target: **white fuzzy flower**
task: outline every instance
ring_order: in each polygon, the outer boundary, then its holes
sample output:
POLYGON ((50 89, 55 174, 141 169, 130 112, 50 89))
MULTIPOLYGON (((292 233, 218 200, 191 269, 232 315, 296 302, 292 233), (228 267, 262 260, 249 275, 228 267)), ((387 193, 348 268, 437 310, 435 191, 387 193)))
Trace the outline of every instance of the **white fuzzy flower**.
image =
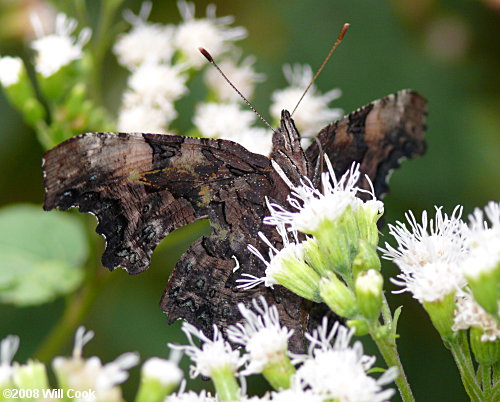
POLYGON ((428 219, 427 211, 422 212, 422 224, 418 223, 411 210, 405 215, 411 229, 410 231, 405 224, 397 220, 396 225, 389 225, 389 232, 395 239, 397 243, 397 248, 392 247, 386 242, 383 251, 383 258, 394 261, 402 271, 413 272, 415 268, 436 262, 447 261, 451 263, 456 263, 463 259, 466 252, 463 233, 465 225, 460 218, 463 209, 458 205, 450 216, 443 214, 441 207, 436 207, 436 214, 434 219, 428 219))
POLYGON ((141 7, 140 13, 136 16, 129 9, 125 13, 125 17, 132 26, 132 29, 127 33, 120 35, 113 48, 113 50, 118 59, 119 63, 128 68, 132 69, 146 62, 151 63, 170 62, 172 56, 175 50, 174 44, 175 28, 174 26, 151 23, 146 21, 149 16, 152 6, 151 2, 144 2, 141 7))
POLYGON ((252 152, 265 155, 269 155, 272 148, 272 134, 265 129, 251 126, 256 121, 256 116, 252 111, 242 109, 241 105, 234 103, 216 103, 212 102, 199 104, 193 118, 193 123, 203 136, 211 138, 219 138, 233 141, 238 143, 252 152))
POLYGON ((168 396, 165 400, 165 402, 217 402, 218 400, 217 398, 212 396, 209 392, 203 390, 198 394, 192 391, 184 392, 179 392, 168 396))
POLYGON ((306 390, 299 388, 289 388, 291 389, 282 390, 278 392, 271 392, 271 400, 274 402, 293 402, 297 401, 304 402, 323 402, 325 399, 321 396, 314 393, 311 389, 306 390))
POLYGON ((161 108, 148 105, 136 104, 124 105, 120 111, 118 119, 118 130, 121 132, 135 132, 158 133, 166 133, 166 128, 169 122, 173 120, 178 115, 174 108, 173 104, 166 102, 163 103, 161 108))
POLYGON ((178 27, 175 40, 178 48, 191 66, 198 68, 202 66, 206 63, 206 59, 200 54, 198 48, 203 47, 207 49, 213 57, 217 57, 230 48, 230 43, 244 38, 248 35, 244 27, 228 27, 235 19, 231 16, 215 18, 215 4, 207 5, 206 18, 198 19, 195 18, 195 4, 181 0, 177 4, 181 15, 184 21, 178 27))
POLYGON ((276 228, 282 239, 283 243, 283 248, 279 251, 262 232, 258 233, 259 237, 264 241, 269 248, 268 254, 269 261, 263 256, 257 248, 250 244, 246 247, 266 265, 264 277, 258 278, 250 274, 244 273, 241 275, 245 278, 235 280, 239 283, 238 288, 246 289, 250 289, 264 283, 266 287, 272 287, 280 282, 278 276, 287 276, 288 266, 290 261, 304 261, 304 244, 297 241, 290 241, 290 240, 284 225, 277 225, 276 228))
POLYGON ((244 272, 241 279, 237 279, 238 288, 246 289, 250 289, 264 283, 265 286, 272 287, 276 284, 283 286, 302 297, 315 302, 321 302, 322 300, 319 295, 319 291, 320 275, 305 261, 306 242, 299 243, 296 231, 290 231, 293 240, 290 240, 288 232, 284 225, 277 225, 276 229, 282 240, 283 248, 279 250, 268 240, 262 232, 258 233, 259 237, 266 243, 269 248, 269 261, 265 258, 255 246, 250 244, 246 247, 265 264, 265 276, 259 278, 253 275, 244 272))
POLYGON ((23 70, 23 64, 21 59, 18 57, 5 56, 0 58, 0 83, 5 87, 15 84, 19 81, 20 75, 23 70))
POLYGON ((15 335, 9 335, 0 342, 0 386, 7 383, 11 380, 13 373, 14 369, 12 365, 13 358, 17 351, 19 346, 19 337, 15 335))
POLYGON ((483 332, 481 339, 482 342, 494 342, 500 339, 500 328, 496 320, 489 314, 478 304, 474 300, 468 293, 464 293, 457 297, 455 314, 453 328, 452 326, 453 331, 465 330, 471 327, 479 327, 483 332))
POLYGON ((465 275, 469 278, 476 279, 483 273, 491 273, 494 269, 499 269, 500 259, 500 203, 496 202, 490 202, 484 209, 490 223, 490 225, 486 222, 482 209, 476 208, 473 214, 469 216, 470 225, 467 231, 467 244, 469 253, 466 259, 462 261, 462 265, 465 275))
POLYGON ((270 400, 277 402, 293 402, 297 401, 304 402, 322 402, 325 400, 323 396, 317 394, 311 389, 306 389, 306 387, 296 376, 291 377, 291 387, 287 389, 278 391, 272 391, 270 394, 270 400))
POLYGON ((288 348, 288 341, 294 331, 281 326, 279 322, 279 315, 276 306, 269 307, 265 299, 262 296, 257 299, 252 300, 253 307, 256 312, 246 307, 241 302, 238 307, 245 322, 228 327, 228 336, 231 341, 244 346, 249 355, 249 363, 244 372, 246 374, 260 373, 267 364, 274 361, 279 360, 286 355, 288 348))
POLYGON ((142 97, 144 103, 151 104, 160 104, 166 101, 172 101, 176 100, 187 92, 187 85, 186 87, 187 76, 183 71, 186 66, 178 65, 157 64, 155 63, 147 62, 135 69, 128 80, 128 87, 134 92, 142 97))
MULTIPOLYGON (((248 99, 252 97, 256 83, 264 81, 266 75, 254 72, 253 66, 256 58, 249 56, 242 61, 239 66, 233 59, 226 59, 218 63, 220 67, 242 94, 248 99)), ((204 79, 206 84, 217 96, 222 101, 229 101, 234 102, 243 101, 237 93, 225 80, 216 68, 210 68, 205 71, 204 79)))
MULTIPOLYGON (((341 91, 337 89, 332 90, 324 94, 320 94, 314 84, 302 100, 300 105, 294 114, 294 122, 303 135, 311 135, 316 133, 325 125, 337 119, 342 116, 343 111, 337 108, 331 109, 328 106, 330 102, 340 97, 341 91)), ((299 65, 297 64, 293 66, 287 65, 283 67, 284 74, 290 86, 284 89, 275 91, 272 95, 272 104, 270 110, 271 115, 278 121, 284 108, 291 111, 299 100, 313 77, 313 73, 311 67, 307 65, 299 65)))
POLYGON ((244 131, 231 133, 231 135, 222 137, 221 138, 227 139, 236 142, 244 147, 251 152, 267 156, 269 156, 272 150, 273 145, 272 142, 272 132, 265 128, 255 127, 249 127, 244 131))
MULTIPOLYGON (((268 205, 272 216, 264 218, 265 223, 274 225, 279 224, 289 225, 295 230, 307 233, 315 233, 326 220, 333 221, 342 215, 348 206, 355 212, 362 206, 366 204, 366 209, 373 209, 380 213, 383 213, 383 203, 375 199, 374 191, 368 192, 357 187, 360 176, 359 165, 354 163, 348 171, 338 181, 329 159, 325 158, 329 171, 322 174, 322 191, 315 188, 306 177, 301 186, 295 186, 291 183, 282 170, 277 164, 273 163, 275 169, 292 190, 288 202, 296 212, 289 211, 280 205, 272 203, 268 205), (366 192, 371 195, 373 199, 365 202, 355 196, 360 192, 366 192)), ((368 183, 372 184, 367 176, 368 183)))
POLYGON ((83 28, 76 39, 71 35, 77 26, 77 21, 68 17, 61 13, 56 16, 55 33, 45 35, 41 29, 41 25, 35 17, 32 22, 38 38, 31 43, 31 47, 35 50, 36 54, 35 59, 35 70, 45 77, 50 76, 58 71, 62 67, 82 57, 82 48, 87 43, 90 38, 91 32, 90 28, 83 28))
POLYGON ((461 289, 465 284, 465 280, 462 274, 455 264, 442 260, 443 261, 430 262, 420 266, 407 266, 401 273, 397 275, 397 279, 391 277, 391 282, 404 288, 398 291, 392 293, 399 293, 407 291, 412 293, 413 297, 423 303, 441 301, 449 294, 461 289))
POLYGON ((103 365, 98 357, 92 357, 88 359, 82 359, 82 349, 92 338, 94 334, 92 331, 86 332, 83 327, 79 327, 76 332, 72 358, 58 357, 54 358, 52 365, 60 383, 66 384, 67 388, 72 388, 78 390, 86 390, 91 389, 95 390, 97 399, 110 401, 121 400, 121 391, 117 386, 125 381, 128 377, 128 370, 139 363, 139 356, 135 353, 126 353, 120 356, 112 362, 103 365))
POLYGON ((375 402, 388 400, 393 394, 395 390, 389 389, 383 390, 383 386, 393 381, 397 376, 397 371, 395 367, 389 369, 376 380, 365 373, 374 365, 375 358, 364 355, 362 345, 358 340, 352 347, 348 346, 354 333, 336 322, 331 330, 327 330, 328 324, 325 318, 322 326, 311 334, 307 334, 307 338, 310 342, 308 355, 295 355, 295 361, 304 363, 297 371, 296 377, 304 386, 308 386, 316 394, 320 395, 324 398, 344 402, 356 401, 361 402, 375 402), (332 338, 336 339, 332 345, 332 338))
POLYGON ((239 351, 232 349, 229 343, 225 341, 217 327, 214 324, 214 332, 213 339, 207 338, 203 333, 191 324, 184 322, 182 328, 188 339, 190 345, 179 345, 169 344, 170 348, 184 351, 189 357, 195 365, 190 367, 190 374, 192 378, 200 375, 211 377, 214 372, 221 369, 226 369, 231 370, 235 374, 244 363, 245 359, 240 357, 239 351), (199 339, 202 343, 200 348, 193 342, 193 336, 199 339))
POLYGON ((163 359, 155 357, 149 358, 151 359, 146 360, 142 367, 142 372, 143 376, 156 379, 164 386, 171 385, 176 385, 180 383, 183 377, 183 372, 178 366, 178 361, 175 361, 175 359, 163 359))
POLYGON ((227 103, 212 103, 201 103, 196 109, 193 119, 193 123, 197 128, 205 137, 229 139, 237 133, 248 130, 255 120, 256 116, 251 110, 243 110, 239 104, 235 103, 225 104, 227 103))

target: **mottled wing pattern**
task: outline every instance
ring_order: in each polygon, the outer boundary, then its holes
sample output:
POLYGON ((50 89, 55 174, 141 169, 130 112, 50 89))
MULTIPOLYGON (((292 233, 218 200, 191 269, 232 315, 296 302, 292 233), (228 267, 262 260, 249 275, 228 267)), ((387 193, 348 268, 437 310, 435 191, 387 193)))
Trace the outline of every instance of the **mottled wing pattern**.
MULTIPOLYGON (((393 169, 399 167, 401 160, 423 154, 426 148, 424 140, 426 113, 426 100, 413 90, 403 90, 373 102, 332 123, 320 131, 317 137, 318 141, 312 143, 306 151, 306 155, 311 165, 315 165, 322 151, 329 157, 337 174, 342 174, 349 168, 354 161, 360 163, 360 170, 370 178, 374 186, 376 195, 381 197, 388 192, 387 179, 393 169)), ((366 179, 362 176, 360 185, 368 190, 366 179)))
POLYGON ((425 100, 413 91, 405 90, 378 100, 325 127, 305 153, 300 146, 300 137, 288 112, 283 112, 280 127, 274 132, 271 159, 254 153, 230 141, 152 134, 131 134, 91 133, 70 139, 46 153, 44 160, 45 209, 78 207, 80 211, 95 214, 99 222, 96 231, 106 238, 106 248, 102 258, 103 265, 110 269, 123 266, 131 275, 142 272, 149 266, 152 252, 162 239, 173 230, 199 219, 210 219, 211 234, 196 241, 179 260, 168 282, 160 305, 172 321, 182 317, 210 335, 214 323, 223 329, 239 320, 237 302, 249 303, 255 295, 263 295, 271 304, 277 304, 282 323, 295 332, 291 347, 295 351, 302 350, 303 330, 315 323, 325 313, 320 304, 314 308, 280 286, 272 290, 262 287, 244 291, 237 290, 235 281, 242 271, 262 278, 265 269, 264 264, 248 251, 247 244, 254 244, 265 256, 266 248, 257 235, 261 230, 279 250, 281 240, 271 226, 263 225, 262 220, 268 213, 265 199, 285 205, 290 190, 272 167, 271 160, 278 164, 294 184, 298 184, 304 175, 315 181, 321 169, 322 153, 328 154, 338 175, 342 175, 355 160, 373 181, 378 197, 387 191, 386 178, 401 159, 424 153, 425 100), (237 260, 241 271, 232 272, 237 260), (308 311, 318 312, 309 320, 308 311))
POLYGON ((198 219, 209 218, 211 227, 211 234, 200 239, 191 246, 176 265, 161 302, 162 308, 168 313, 170 322, 182 317, 210 334, 214 323, 224 328, 240 319, 237 307, 239 300, 248 303, 256 293, 262 294, 273 304, 278 303, 282 319, 300 335, 301 301, 283 288, 276 292, 260 288, 253 291, 238 291, 234 280, 243 272, 259 276, 264 275, 264 266, 246 247, 251 242, 265 254, 265 249, 257 234, 260 230, 277 245, 280 240, 271 227, 262 224, 263 217, 267 215, 265 196, 276 202, 284 203, 290 191, 273 169, 269 158, 248 151, 239 145, 229 141, 151 134, 128 134, 92 133, 70 139, 47 153, 44 159, 44 175, 46 191, 44 209, 77 207, 83 212, 90 212, 98 218, 97 232, 106 238, 106 249, 102 258, 103 265, 110 269, 122 267, 132 274, 140 273, 149 266, 152 251, 168 233, 198 219), (242 270, 233 274, 236 259, 242 270))

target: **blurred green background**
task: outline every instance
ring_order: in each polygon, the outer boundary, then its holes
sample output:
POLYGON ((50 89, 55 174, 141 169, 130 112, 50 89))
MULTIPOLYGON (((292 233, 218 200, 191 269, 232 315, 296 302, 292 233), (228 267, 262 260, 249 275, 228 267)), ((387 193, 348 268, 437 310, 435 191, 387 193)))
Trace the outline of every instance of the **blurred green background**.
MULTIPOLYGON (((391 192, 386 198, 386 222, 401 220, 405 211, 411 209, 417 213, 441 204, 449 213, 457 203, 463 205, 466 214, 492 200, 500 200, 500 97, 498 76, 500 52, 498 48, 500 4, 499 0, 402 0, 384 1, 350 0, 234 0, 217 2, 217 15, 235 15, 236 24, 248 28, 249 37, 238 44, 245 53, 257 56, 256 70, 267 74, 267 81, 258 86, 255 102, 257 108, 267 117, 271 91, 286 86, 281 67, 285 63, 307 63, 316 68, 322 61, 343 23, 349 22, 351 27, 343 42, 316 83, 323 92, 336 87, 342 88, 343 96, 332 105, 348 112, 373 100, 403 88, 414 88, 429 100, 428 151, 424 157, 406 163, 391 179, 391 192)), ((127 351, 138 350, 143 359, 152 356, 167 356, 166 342, 184 342, 178 324, 169 327, 158 303, 173 264, 199 232, 199 226, 185 228, 166 239, 154 255, 152 267, 146 273, 132 277, 121 270, 109 274, 104 268, 98 274, 105 280, 82 324, 96 332, 96 338, 86 347, 85 356, 96 354, 106 362, 127 351)), ((467 401, 450 353, 445 350, 422 308, 407 295, 390 295, 391 306, 404 305, 399 327, 401 356, 417 400, 434 401, 467 401)), ((0 92, 0 206, 18 202, 42 203, 43 189, 40 165, 43 152, 34 135, 0 92)), ((22 308, 0 305, 0 339, 11 332, 21 336, 21 347, 16 360, 23 361, 34 354, 65 311, 65 300, 61 298, 49 304, 22 308)), ((27 55, 26 42, 28 13, 42 3, 36 0, 0 1, 0 55, 27 55)), ((105 67, 107 103, 111 111, 117 109, 126 74, 110 56, 105 67)), ((177 23, 180 18, 174 1, 153 1, 152 21, 177 23)), ((174 124, 181 132, 191 126, 192 104, 182 101, 179 106, 180 117, 174 124)), ((136 385, 139 371, 135 368, 132 378, 125 387, 129 399, 136 385)), ((207 1, 197 1, 197 16, 203 16, 207 1)), ((62 345, 59 353, 69 354, 72 347, 72 339, 62 345)), ((385 263, 385 278, 395 274, 395 267, 385 263)), ((126 1, 125 6, 137 11, 140 1, 126 1)), ((102 247, 102 241, 95 234, 96 242, 102 247)), ((89 224, 95 226, 93 218, 88 217, 89 224)))

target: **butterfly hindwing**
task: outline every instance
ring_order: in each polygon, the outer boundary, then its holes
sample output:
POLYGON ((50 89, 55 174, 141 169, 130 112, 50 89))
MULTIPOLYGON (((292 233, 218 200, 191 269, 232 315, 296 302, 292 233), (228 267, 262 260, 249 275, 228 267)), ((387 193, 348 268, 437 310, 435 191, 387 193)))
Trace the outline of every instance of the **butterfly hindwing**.
MULTIPOLYGON (((375 193, 379 198, 388 192, 387 180, 391 171, 399 166, 401 160, 423 154, 425 150, 424 133, 425 135, 426 100, 413 90, 403 90, 375 101, 351 113, 345 117, 328 125, 319 132, 317 140, 308 147, 306 154, 310 164, 314 166, 323 151, 328 156, 337 175, 341 175, 355 162, 359 162, 361 172, 370 178, 375 188, 375 193)), ((361 176, 359 184, 365 189, 369 189, 365 178, 361 176)))

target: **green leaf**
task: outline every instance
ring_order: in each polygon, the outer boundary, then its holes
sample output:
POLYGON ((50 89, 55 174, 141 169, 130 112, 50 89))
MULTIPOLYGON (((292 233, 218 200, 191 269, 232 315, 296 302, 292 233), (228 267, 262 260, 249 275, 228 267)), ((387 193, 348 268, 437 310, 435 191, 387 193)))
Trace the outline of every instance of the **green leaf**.
POLYGON ((21 306, 45 303, 52 300, 60 295, 66 294, 76 289, 82 281, 84 272, 81 266, 87 257, 88 253, 88 246, 84 226, 71 215, 61 212, 45 212, 38 206, 33 205, 17 204, 0 209, 0 302, 9 303, 21 306))

